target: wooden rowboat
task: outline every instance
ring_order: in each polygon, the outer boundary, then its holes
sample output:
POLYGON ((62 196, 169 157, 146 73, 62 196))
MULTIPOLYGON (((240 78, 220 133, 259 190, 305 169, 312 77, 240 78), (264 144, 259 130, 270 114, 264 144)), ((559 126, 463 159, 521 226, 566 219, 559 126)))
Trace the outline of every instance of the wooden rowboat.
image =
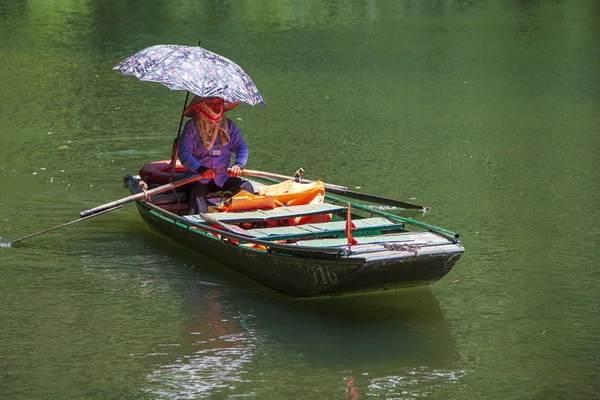
MULTIPOLYGON (((260 283, 288 296, 305 297, 352 293, 426 285, 437 281, 449 273, 464 251, 456 233, 384 211, 376 207, 352 202, 325 192, 325 202, 236 212, 221 212, 197 215, 187 215, 187 199, 184 190, 178 189, 136 200, 136 205, 142 218, 153 228, 166 236, 205 254, 260 283), (357 243, 351 246, 347 237, 348 214, 355 228, 350 231, 357 243), (307 221, 298 225, 289 221, 307 221)), ((141 193, 139 176, 126 175, 124 182, 133 195, 141 193)), ((254 186, 267 184, 270 180, 252 178, 254 186)))

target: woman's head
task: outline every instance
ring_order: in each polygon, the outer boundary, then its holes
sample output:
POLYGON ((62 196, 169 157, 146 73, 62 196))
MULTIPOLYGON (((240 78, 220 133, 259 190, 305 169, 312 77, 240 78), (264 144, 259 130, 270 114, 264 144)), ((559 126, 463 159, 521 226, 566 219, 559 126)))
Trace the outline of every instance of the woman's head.
POLYGON ((194 106, 203 116, 213 121, 216 121, 222 118, 224 111, 224 99, 216 97, 214 98, 210 98, 194 106))
POLYGON ((191 107, 195 114, 195 118, 200 139, 205 148, 210 150, 213 146, 218 135, 221 139, 221 144, 226 146, 229 142, 229 133, 228 120, 224 118, 225 106, 223 98, 212 97, 203 99, 191 107))
POLYGON ((215 114, 215 116, 222 115, 219 109, 223 109, 223 113, 236 107, 240 102, 235 102, 225 101, 224 99, 216 97, 203 97, 195 95, 184 111, 184 116, 192 118, 199 118, 203 115, 199 110, 204 109, 205 115, 215 114), (204 104, 201 108, 200 104, 204 104))

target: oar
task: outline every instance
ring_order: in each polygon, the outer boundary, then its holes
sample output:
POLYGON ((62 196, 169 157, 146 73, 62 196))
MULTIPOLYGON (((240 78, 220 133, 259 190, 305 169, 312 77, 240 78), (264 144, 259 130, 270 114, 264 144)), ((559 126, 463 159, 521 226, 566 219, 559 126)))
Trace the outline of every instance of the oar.
POLYGON ((94 208, 80 212, 80 217, 85 217, 89 215, 98 213, 98 212, 131 202, 135 201, 176 188, 196 181, 202 179, 202 175, 194 175, 194 176, 164 185, 150 190, 129 196, 94 208))
POLYGON ((50 228, 44 230, 36 233, 31 234, 9 242, 2 245, 8 247, 9 247, 13 244, 33 237, 55 230, 60 228, 80 222, 112 211, 118 209, 122 207, 122 205, 119 205, 112 208, 107 209, 103 211, 81 218, 50 228))
MULTIPOLYGON (((390 206, 398 207, 406 209, 412 209, 427 210, 429 207, 379 196, 348 190, 346 187, 324 183, 325 189, 330 192, 336 194, 359 200, 374 202, 390 206)), ((242 175, 268 178, 280 180, 284 180, 295 179, 293 177, 255 170, 244 169, 242 175)), ((300 183, 312 183, 313 181, 302 179, 300 183)))
POLYGON ((161 193, 196 181, 203 177, 200 175, 194 175, 194 176, 158 187, 151 190, 127 197, 81 212, 79 219, 56 226, 6 243, 5 245, 9 247, 13 244, 30 238, 36 236, 70 225, 113 211, 120 208, 127 203, 145 198, 145 197, 161 193))

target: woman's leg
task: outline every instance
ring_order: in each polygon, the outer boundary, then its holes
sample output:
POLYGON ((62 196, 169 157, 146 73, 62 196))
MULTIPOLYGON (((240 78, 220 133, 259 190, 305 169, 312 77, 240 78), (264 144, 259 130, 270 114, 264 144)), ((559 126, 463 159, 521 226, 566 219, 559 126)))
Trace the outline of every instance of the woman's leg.
POLYGON ((214 191, 218 188, 212 179, 211 181, 205 184, 197 182, 190 185, 189 193, 188 198, 188 215, 194 215, 200 213, 208 213, 208 207, 205 200, 205 196, 214 191))
POLYGON ((236 177, 235 178, 229 177, 222 187, 222 191, 229 191, 235 194, 242 190, 247 191, 254 194, 254 189, 252 185, 249 181, 236 177))

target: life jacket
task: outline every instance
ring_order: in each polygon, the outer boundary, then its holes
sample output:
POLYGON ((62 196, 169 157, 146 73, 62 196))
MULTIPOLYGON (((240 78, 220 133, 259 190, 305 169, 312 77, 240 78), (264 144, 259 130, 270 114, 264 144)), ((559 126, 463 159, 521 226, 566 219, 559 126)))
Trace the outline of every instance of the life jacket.
POLYGON ((324 199, 324 186, 323 182, 319 181, 309 184, 298 183, 293 180, 287 180, 280 183, 264 187, 258 190, 258 195, 250 193, 246 191, 242 191, 231 197, 222 211, 231 212, 259 209, 271 209, 285 205, 290 206, 317 203, 322 203, 324 199))

